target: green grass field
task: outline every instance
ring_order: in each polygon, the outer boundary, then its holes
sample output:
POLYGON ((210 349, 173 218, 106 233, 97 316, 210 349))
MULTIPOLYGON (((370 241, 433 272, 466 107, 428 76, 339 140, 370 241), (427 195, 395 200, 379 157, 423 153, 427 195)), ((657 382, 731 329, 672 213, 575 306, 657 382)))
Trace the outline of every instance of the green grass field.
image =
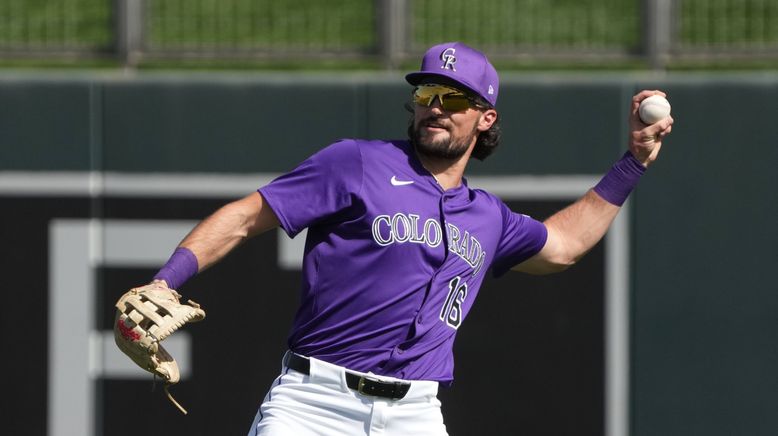
MULTIPOLYGON (((377 43, 374 0, 146 0, 145 21, 145 50, 271 51, 288 52, 376 52, 377 43)), ((638 52, 641 44, 641 0, 409 0, 409 44, 416 50, 444 40, 460 40, 492 50, 528 49, 546 51, 607 50, 638 52)), ((112 11, 113 0, 1 0, 0 5, 0 49, 26 51, 43 49, 60 50, 111 51, 114 42, 112 11)), ((749 47, 778 49, 778 0, 677 0, 677 44, 684 47, 749 47)))
POLYGON ((152 47, 166 48, 181 47, 225 47, 243 49, 273 49, 369 49, 375 45, 373 1, 369 0, 301 0, 295 1, 261 0, 159 0, 148 3, 149 42, 152 47))
POLYGON ((111 2, 104 0, 1 0, 0 5, 0 47, 14 48, 27 46, 35 48, 68 47, 104 48, 109 46, 113 41, 111 18, 111 2))
POLYGON ((442 40, 464 39, 475 44, 494 46, 622 48, 630 48, 639 44, 639 0, 481 0, 477 2, 464 0, 427 0, 413 2, 413 26, 414 42, 423 46, 442 40))

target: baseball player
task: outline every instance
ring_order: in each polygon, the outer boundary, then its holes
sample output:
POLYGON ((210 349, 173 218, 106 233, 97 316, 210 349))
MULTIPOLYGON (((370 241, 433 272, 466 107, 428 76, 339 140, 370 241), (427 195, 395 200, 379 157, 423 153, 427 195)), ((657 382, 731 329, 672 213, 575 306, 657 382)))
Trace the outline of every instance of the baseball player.
POLYGON ((664 139, 674 122, 670 116, 652 125, 643 124, 636 113, 641 100, 660 91, 642 91, 633 97, 629 116, 630 134, 628 151, 597 184, 578 201, 542 222, 511 210, 495 195, 469 187, 463 174, 470 158, 484 159, 494 151, 500 140, 499 116, 496 106, 499 89, 498 73, 484 54, 460 42, 436 45, 425 53, 420 70, 405 77, 412 86, 412 120, 407 141, 343 139, 322 149, 288 173, 246 197, 224 206, 202 222, 186 237, 154 279, 174 289, 201 270, 217 262, 241 242, 279 225, 290 237, 307 228, 300 303, 289 338, 282 371, 269 390, 253 421, 248 435, 446 435, 437 389, 452 383, 454 360, 452 349, 458 329, 464 324, 486 274, 502 275, 511 270, 540 274, 562 271, 577 261, 601 239, 645 169, 656 159, 664 139))

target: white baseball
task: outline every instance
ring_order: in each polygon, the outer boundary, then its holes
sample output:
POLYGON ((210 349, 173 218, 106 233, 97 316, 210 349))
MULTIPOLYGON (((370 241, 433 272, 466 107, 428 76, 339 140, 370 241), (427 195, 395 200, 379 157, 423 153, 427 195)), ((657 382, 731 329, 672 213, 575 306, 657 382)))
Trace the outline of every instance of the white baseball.
POLYGON ((653 95, 642 100, 639 107, 639 115, 641 120, 645 123, 649 125, 653 124, 670 115, 671 107, 667 99, 657 94, 658 95, 653 95))

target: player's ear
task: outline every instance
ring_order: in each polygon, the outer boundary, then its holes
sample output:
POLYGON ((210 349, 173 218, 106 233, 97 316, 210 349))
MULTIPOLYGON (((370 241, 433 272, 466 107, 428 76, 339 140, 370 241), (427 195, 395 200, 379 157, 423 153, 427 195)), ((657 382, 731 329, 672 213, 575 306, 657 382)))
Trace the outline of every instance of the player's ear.
POLYGON ((477 127, 479 131, 485 131, 490 129, 492 125, 497 121, 498 115, 495 109, 491 108, 483 111, 481 114, 477 127))

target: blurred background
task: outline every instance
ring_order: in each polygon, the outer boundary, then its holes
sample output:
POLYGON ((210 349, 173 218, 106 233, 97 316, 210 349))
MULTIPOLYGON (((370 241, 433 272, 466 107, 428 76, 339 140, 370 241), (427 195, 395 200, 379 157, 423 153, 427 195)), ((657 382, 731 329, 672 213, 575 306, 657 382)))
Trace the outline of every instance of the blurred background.
POLYGON ((620 67, 670 69, 718 66, 774 65, 778 49, 778 6, 773 0, 482 0, 476 3, 464 0, 345 0, 317 1, 221 0, 4 0, 0 5, 0 53, 7 64, 19 64, 23 58, 45 63, 110 65, 115 64, 132 67, 225 65, 240 68, 260 66, 271 68, 293 65, 308 69, 314 67, 395 67, 414 61, 427 47, 441 41, 465 40, 489 52, 493 59, 518 67, 620 67))
POLYGON ((469 165, 469 185, 495 191, 515 210, 543 219, 587 191, 625 150, 630 97, 643 88, 667 91, 676 123, 660 157, 644 177, 607 237, 575 268, 550 278, 515 275, 486 282, 477 303, 457 335, 455 384, 440 394, 450 435, 774 435, 778 426, 778 320, 777 250, 778 182, 778 0, 188 0, 0 0, 0 242, 6 304, 0 305, 0 328, 4 333, 3 435, 245 434, 261 400, 278 372, 297 298, 302 239, 271 232, 243 245, 224 261, 193 279, 180 290, 208 310, 208 320, 178 333, 167 342, 182 367, 183 381, 171 391, 191 413, 184 417, 168 403, 160 386, 116 350, 112 340, 113 303, 126 289, 148 281, 190 228, 220 205, 254 191, 325 145, 344 137, 404 138, 409 115, 402 107, 411 93, 403 74, 418 67, 421 55, 434 43, 459 40, 486 52, 501 73, 499 109, 505 137, 495 156, 469 165))

